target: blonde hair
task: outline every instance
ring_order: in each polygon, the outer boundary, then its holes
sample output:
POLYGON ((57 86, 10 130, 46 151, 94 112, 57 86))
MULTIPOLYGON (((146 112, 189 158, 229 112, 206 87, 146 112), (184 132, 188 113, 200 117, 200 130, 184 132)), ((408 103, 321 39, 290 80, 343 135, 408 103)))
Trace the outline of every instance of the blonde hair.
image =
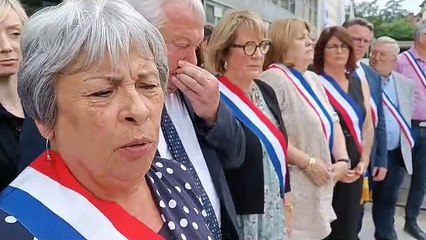
POLYGON ((225 58, 227 55, 230 47, 234 44, 237 37, 238 30, 242 27, 247 27, 252 30, 261 38, 267 38, 267 29, 266 25, 263 21, 260 16, 250 11, 234 11, 226 15, 223 19, 214 29, 209 42, 206 61, 207 65, 207 69, 213 72, 221 73, 225 72, 225 58))
POLYGON ((7 14, 10 10, 14 10, 17 13, 21 20, 23 25, 28 19, 28 17, 26 13, 19 0, 0 0, 0 21, 3 21, 7 14))
POLYGON ((285 57, 289 49, 292 47, 295 40, 300 37, 300 34, 306 29, 310 33, 310 26, 305 20, 297 18, 291 18, 287 19, 281 19, 273 22, 269 29, 269 36, 271 43, 271 47, 265 57, 264 66, 264 70, 270 65, 274 63, 282 63, 287 66, 292 67, 294 66, 294 62, 290 60, 291 61, 284 61, 285 57))

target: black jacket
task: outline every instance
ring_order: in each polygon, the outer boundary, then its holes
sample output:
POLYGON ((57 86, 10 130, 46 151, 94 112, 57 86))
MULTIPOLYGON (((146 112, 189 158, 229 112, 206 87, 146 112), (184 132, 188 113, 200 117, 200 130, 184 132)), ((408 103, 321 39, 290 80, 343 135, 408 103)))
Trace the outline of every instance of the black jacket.
MULTIPOLYGON (((263 160, 263 155, 261 143, 258 137, 249 129, 243 125, 246 142, 246 150, 244 163, 240 168, 226 171, 226 175, 236 209, 237 214, 260 214, 264 213, 264 183, 263 160)), ((277 120, 279 124, 279 128, 284 134, 286 137, 286 132, 277 98, 273 89, 267 84, 256 79, 255 82, 258 86, 266 103, 277 120)), ((289 176, 287 170, 286 179, 286 192, 289 191, 289 176)))
POLYGON ((21 130, 23 119, 15 116, 7 111, 0 103, 0 191, 2 191, 17 175, 18 149, 19 138, 21 130))

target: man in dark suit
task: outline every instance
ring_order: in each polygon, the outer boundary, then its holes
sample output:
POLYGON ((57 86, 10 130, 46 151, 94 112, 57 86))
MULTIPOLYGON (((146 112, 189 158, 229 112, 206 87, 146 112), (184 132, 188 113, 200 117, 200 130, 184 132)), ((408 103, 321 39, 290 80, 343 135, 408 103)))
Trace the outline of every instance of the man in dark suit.
MULTIPOLYGON (((354 18, 347 21, 343 24, 343 27, 347 28, 350 35, 352 36, 354 44, 358 67, 353 77, 366 81, 368 81, 371 93, 372 117, 375 128, 373 145, 371 153, 370 170, 367 174, 371 176, 372 180, 377 182, 381 181, 386 177, 387 169, 388 160, 387 162, 386 133, 386 127, 382 100, 382 90, 381 81, 379 75, 367 65, 361 62, 361 60, 366 54, 372 41, 374 34, 374 28, 373 24, 366 20, 361 18, 354 18)), ((363 213, 360 217, 359 230, 361 230, 363 213)))
MULTIPOLYGON (((200 1, 196 0, 187 1, 173 0, 154 0, 136 1, 128 0, 128 2, 160 31, 166 42, 170 70, 168 90, 163 117, 158 152, 162 157, 171 158, 186 165, 198 183, 197 187, 206 210, 207 223, 216 238, 231 239, 238 239, 239 235, 237 230, 235 210, 224 173, 224 169, 238 168, 244 160, 245 146, 245 141, 243 129, 230 110, 221 102, 218 83, 215 77, 203 69, 196 66, 196 59, 195 50, 203 39, 203 30, 205 23, 205 16, 203 7, 200 1)), ((26 161, 34 159, 39 153, 33 153, 31 158, 26 152, 31 141, 22 138, 22 152, 26 154, 26 161)), ((35 133, 23 133, 23 136, 34 137, 35 133)), ((31 129, 31 124, 26 125, 31 129)))

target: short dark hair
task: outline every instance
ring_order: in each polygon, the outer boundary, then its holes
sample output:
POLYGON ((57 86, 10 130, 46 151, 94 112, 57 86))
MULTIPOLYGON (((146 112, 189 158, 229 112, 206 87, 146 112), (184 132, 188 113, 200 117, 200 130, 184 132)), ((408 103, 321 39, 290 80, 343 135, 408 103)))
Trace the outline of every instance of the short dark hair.
POLYGON ((321 74, 324 70, 324 66, 325 60, 324 58, 326 45, 332 37, 336 37, 345 44, 349 46, 349 56, 348 60, 346 64, 346 69, 350 76, 356 69, 356 59, 353 41, 351 36, 346 28, 338 26, 335 26, 326 28, 322 31, 320 36, 315 46, 314 57, 312 68, 317 74, 321 74))
POLYGON ((348 20, 344 22, 342 26, 345 28, 348 28, 355 25, 358 25, 366 27, 372 32, 374 31, 374 25, 370 22, 367 20, 363 18, 359 18, 357 17, 348 20))

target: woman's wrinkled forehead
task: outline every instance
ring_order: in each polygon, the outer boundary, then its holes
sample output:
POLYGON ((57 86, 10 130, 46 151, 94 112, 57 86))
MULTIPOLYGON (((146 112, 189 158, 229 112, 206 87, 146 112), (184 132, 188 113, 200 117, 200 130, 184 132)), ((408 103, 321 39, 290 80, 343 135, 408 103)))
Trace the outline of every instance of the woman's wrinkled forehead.
POLYGON ((133 49, 129 52, 123 49, 117 52, 111 52, 105 51, 102 55, 94 56, 89 56, 86 51, 82 50, 69 65, 68 65, 61 71, 61 74, 72 74, 83 71, 88 71, 88 72, 101 70, 112 72, 118 72, 123 71, 123 67, 126 66, 130 71, 133 61, 143 59, 144 62, 151 62, 155 67, 155 60, 152 51, 146 49, 138 48, 131 48, 133 49))

